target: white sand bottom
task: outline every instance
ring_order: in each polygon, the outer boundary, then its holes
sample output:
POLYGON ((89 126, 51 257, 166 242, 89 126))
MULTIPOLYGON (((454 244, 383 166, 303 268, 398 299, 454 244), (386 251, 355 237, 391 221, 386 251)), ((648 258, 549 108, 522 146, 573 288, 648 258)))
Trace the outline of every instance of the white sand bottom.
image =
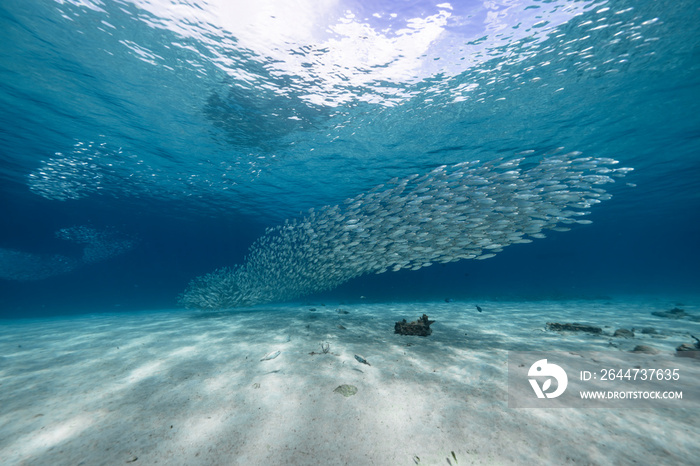
MULTIPOLYGON (((513 409, 507 403, 507 350, 628 351, 640 344, 651 346, 669 356, 680 343, 691 343, 688 332, 700 337, 700 323, 654 317, 649 312, 674 308, 674 302, 569 301, 565 302, 480 302, 482 313, 471 302, 438 303, 270 306, 252 311, 204 314, 183 311, 106 314, 50 319, 0 322, 0 456, 2 464, 52 465, 151 464, 184 465, 322 465, 607 464, 696 464, 700 455, 700 411, 678 409, 513 409), (423 312, 437 321, 429 338, 394 335, 394 321, 418 318, 423 312), (544 332, 544 324, 548 322, 583 322, 605 327, 603 336, 544 332), (614 329, 654 326, 661 335, 641 335, 631 339, 611 339, 614 329), (357 386, 357 393, 347 398, 333 391, 342 383, 357 386), (282 351, 278 357, 263 362, 260 358, 273 351, 282 351), (308 354, 322 351, 321 342, 330 344, 330 354, 308 354), (357 363, 354 354, 364 356, 372 366, 357 363)), ((686 304, 683 309, 700 316, 699 306, 686 304)))

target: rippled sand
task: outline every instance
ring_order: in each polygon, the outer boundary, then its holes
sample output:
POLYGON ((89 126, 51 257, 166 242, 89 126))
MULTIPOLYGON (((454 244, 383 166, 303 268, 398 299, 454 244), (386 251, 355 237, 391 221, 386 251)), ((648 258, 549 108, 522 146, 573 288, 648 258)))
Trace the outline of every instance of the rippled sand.
MULTIPOLYGON (((700 328, 700 322, 653 317, 650 312, 673 308, 673 301, 611 301, 478 302, 267 306, 252 310, 206 314, 181 311, 109 314, 25 321, 0 321, 0 456, 5 464, 245 464, 322 464, 395 465, 430 464, 500 464, 519 464, 530 460, 542 464, 693 464, 700 455, 698 411, 675 409, 512 409, 507 403, 507 359, 509 350, 628 351, 640 344, 651 346, 668 356, 700 328), (394 321, 419 317, 424 312, 436 321, 428 338, 394 335, 394 321), (603 327, 604 336, 544 332, 546 322, 586 322, 603 327), (633 339, 611 339, 615 328, 655 327, 660 335, 638 335, 633 339), (347 397, 333 391, 343 383, 357 387, 357 394, 347 397), (282 352, 272 360, 260 360, 274 350, 282 352), (363 356, 372 366, 358 363, 355 354, 363 356), (329 343, 329 352, 323 355, 322 342, 329 343)), ((685 305, 685 310, 700 316, 699 306, 685 305)), ((697 360, 683 360, 698 367, 697 360)))

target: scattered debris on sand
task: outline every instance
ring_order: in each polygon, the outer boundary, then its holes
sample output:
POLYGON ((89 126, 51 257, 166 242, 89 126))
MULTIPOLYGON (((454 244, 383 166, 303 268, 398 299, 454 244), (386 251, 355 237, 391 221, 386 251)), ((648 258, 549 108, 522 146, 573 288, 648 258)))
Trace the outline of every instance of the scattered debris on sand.
POLYGON ((659 311, 651 312, 652 315, 659 317, 667 318, 672 319, 680 319, 690 316, 684 310, 677 307, 667 311, 659 311))
MULTIPOLYGON (((322 352, 317 352, 313 351, 308 354, 310 355, 329 354, 330 348, 330 343, 324 342, 320 344, 322 352)), ((330 354, 334 354, 332 353, 330 353, 330 354)))
POLYGON ((547 330, 554 331, 586 332, 587 333, 598 334, 602 334, 602 328, 584 324, 576 323, 557 323, 547 322, 546 325, 547 330))
POLYGON ((695 314, 691 314, 680 308, 674 307, 673 309, 666 311, 659 311, 651 312, 652 315, 659 317, 677 320, 683 319, 687 319, 696 322, 700 322, 700 315, 695 314))

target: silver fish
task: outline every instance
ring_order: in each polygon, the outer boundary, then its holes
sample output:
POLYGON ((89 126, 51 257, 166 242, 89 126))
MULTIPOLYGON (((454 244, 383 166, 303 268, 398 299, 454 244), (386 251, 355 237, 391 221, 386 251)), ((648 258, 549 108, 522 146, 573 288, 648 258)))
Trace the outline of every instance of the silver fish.
POLYGON ((275 359, 277 357, 281 354, 281 351, 277 350, 269 353, 263 357, 260 361, 263 361, 275 359))

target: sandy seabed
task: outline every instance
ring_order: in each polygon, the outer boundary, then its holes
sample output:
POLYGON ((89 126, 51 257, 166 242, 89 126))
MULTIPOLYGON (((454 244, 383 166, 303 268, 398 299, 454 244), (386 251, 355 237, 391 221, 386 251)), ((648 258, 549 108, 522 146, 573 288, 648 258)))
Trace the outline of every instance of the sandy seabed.
MULTIPOLYGON (((221 465, 353 465, 576 464, 696 464, 700 455, 700 410, 695 406, 646 409, 520 409, 508 407, 508 351, 628 351, 641 344, 660 350, 659 357, 670 357, 680 343, 692 343, 689 333, 700 337, 700 323, 688 319, 674 320, 653 316, 649 313, 673 308, 673 301, 595 301, 479 302, 481 313, 469 302, 378 304, 307 304, 259 307, 250 310, 213 313, 170 311, 91 315, 45 319, 0 321, 0 462, 5 465, 110 465, 114 464, 221 465), (405 318, 412 321, 424 313, 436 321, 428 338, 393 334, 394 322, 405 318), (544 331, 545 322, 583 322, 603 327, 603 335, 544 331), (655 327, 657 335, 640 334, 628 339, 611 337, 615 329, 655 327), (342 384, 357 386, 357 394, 347 397, 333 391, 342 384), (280 350, 277 358, 260 361, 266 354, 280 350), (355 354, 363 356, 372 366, 357 362, 355 354), (323 354, 321 344, 328 343, 328 354, 323 354)), ((700 359, 678 358, 691 373, 700 374, 700 359)), ((684 303, 686 311, 700 316, 700 306, 684 303)))

